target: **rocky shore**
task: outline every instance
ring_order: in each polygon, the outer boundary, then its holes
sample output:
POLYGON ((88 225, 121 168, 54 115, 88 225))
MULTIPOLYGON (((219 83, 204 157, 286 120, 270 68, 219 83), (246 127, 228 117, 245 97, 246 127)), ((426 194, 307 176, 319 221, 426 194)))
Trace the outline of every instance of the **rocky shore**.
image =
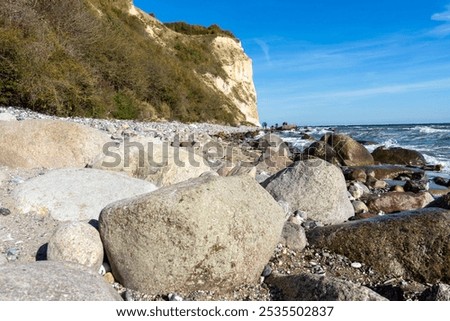
POLYGON ((421 154, 413 150, 380 148, 371 153, 361 144, 347 135, 327 134, 304 151, 298 152, 277 136, 254 127, 238 128, 207 124, 151 123, 128 121, 52 117, 21 109, 0 106, 0 300, 309 300, 433 300, 450 301, 450 181, 436 178, 431 189, 426 171, 440 169, 426 163, 421 154))

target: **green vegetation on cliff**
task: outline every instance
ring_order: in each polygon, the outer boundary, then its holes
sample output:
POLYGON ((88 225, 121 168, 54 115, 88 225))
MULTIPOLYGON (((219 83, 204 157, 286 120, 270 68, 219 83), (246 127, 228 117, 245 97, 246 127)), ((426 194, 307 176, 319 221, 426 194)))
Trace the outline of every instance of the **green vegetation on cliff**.
MULTIPOLYGON (((201 121, 235 124, 243 119, 243 115, 226 96, 212 89, 199 80, 199 74, 210 73, 217 76, 225 76, 220 63, 210 50, 211 43, 216 35, 233 36, 215 26, 204 28, 193 26, 191 31, 182 31, 162 45, 148 34, 145 23, 139 18, 128 13, 129 0, 1 0, 0 5, 0 105, 23 106, 39 112, 64 116, 112 117, 124 119, 174 119, 186 122, 201 121)), ((171 28, 177 30, 176 23, 171 28)))

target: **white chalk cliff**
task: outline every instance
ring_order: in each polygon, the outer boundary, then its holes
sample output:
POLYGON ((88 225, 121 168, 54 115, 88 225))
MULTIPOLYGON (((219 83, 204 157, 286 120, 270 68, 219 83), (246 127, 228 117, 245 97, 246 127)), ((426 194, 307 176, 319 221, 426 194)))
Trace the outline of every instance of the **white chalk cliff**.
MULTIPOLYGON (((221 62, 221 67, 225 72, 226 77, 213 75, 209 73, 199 75, 199 80, 205 82, 208 86, 225 95, 238 109, 242 113, 241 120, 247 122, 260 126, 257 105, 257 96, 253 79, 253 73, 252 60, 245 53, 241 43, 239 40, 223 36, 216 36, 211 45, 212 54, 216 56, 217 60, 221 62)), ((146 26, 146 30, 149 36, 156 42, 171 51, 170 41, 174 39, 183 39, 188 42, 190 37, 197 37, 178 33, 168 28, 161 22, 152 16, 135 7, 131 1, 129 5, 129 14, 138 17, 146 26)))

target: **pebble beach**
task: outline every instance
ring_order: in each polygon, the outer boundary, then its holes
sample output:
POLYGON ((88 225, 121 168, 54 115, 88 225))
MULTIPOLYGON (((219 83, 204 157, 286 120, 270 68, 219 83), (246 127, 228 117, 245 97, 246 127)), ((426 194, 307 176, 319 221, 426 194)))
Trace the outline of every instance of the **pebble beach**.
POLYGON ((50 300, 65 287, 67 294, 59 300, 300 300, 312 301, 341 300, 450 300, 450 260, 448 253, 450 230, 450 181, 444 176, 439 179, 439 164, 429 164, 419 151, 381 146, 371 150, 344 133, 326 133, 321 137, 312 137, 307 148, 300 150, 281 132, 270 132, 254 127, 233 127, 210 124, 155 123, 79 118, 61 118, 12 107, 0 107, 0 280, 3 285, 0 300, 50 300), (162 166, 143 163, 141 155, 163 161, 162 166), (133 150, 127 155, 127 144, 142 144, 144 150, 133 150), (27 282, 39 290, 28 293, 22 286, 27 282), (106 166, 112 155, 120 160, 114 167, 106 166))

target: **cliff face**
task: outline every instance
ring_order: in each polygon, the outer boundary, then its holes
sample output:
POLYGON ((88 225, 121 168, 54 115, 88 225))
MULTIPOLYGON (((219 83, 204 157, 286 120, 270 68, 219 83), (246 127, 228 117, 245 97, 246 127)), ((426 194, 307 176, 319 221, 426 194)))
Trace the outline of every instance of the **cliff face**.
MULTIPOLYGON (((226 73, 219 75, 214 75, 208 72, 199 74, 199 78, 212 88, 226 96, 239 110, 244 116, 244 121, 260 126, 257 108, 257 98, 255 86, 253 80, 253 73, 252 60, 245 53, 240 41, 234 38, 218 35, 213 37, 209 44, 218 66, 226 73)), ((129 13, 140 18, 146 25, 146 29, 150 37, 164 47, 170 47, 170 44, 173 39, 183 37, 185 42, 196 41, 199 36, 189 35, 175 32, 156 19, 148 15, 135 7, 131 1, 129 7, 129 13)))
POLYGON ((252 78, 252 64, 250 59, 246 56, 240 43, 231 33, 222 30, 217 26, 203 27, 177 23, 165 25, 152 16, 135 7, 131 0, 77 0, 71 1, 17 0, 0 2, 0 105, 13 105, 26 107, 41 112, 63 116, 77 116, 128 118, 147 120, 179 120, 185 122, 206 122, 235 124, 246 123, 259 124, 256 103, 256 94, 252 78))

